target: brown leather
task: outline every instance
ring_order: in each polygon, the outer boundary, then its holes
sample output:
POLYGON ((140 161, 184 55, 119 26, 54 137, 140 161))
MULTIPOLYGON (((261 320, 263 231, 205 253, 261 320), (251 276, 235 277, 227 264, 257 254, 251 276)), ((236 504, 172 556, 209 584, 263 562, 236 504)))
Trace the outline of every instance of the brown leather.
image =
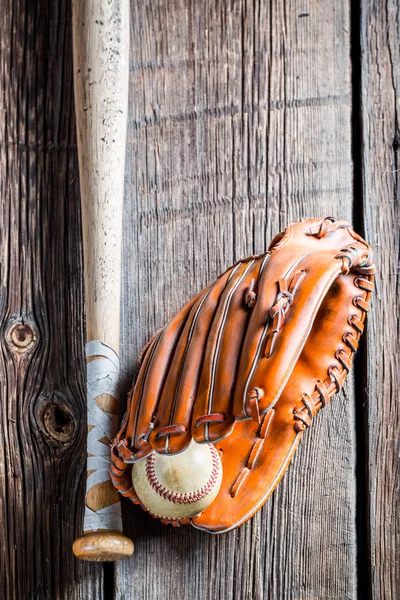
POLYGON ((185 449, 192 437, 198 442, 213 442, 221 454, 223 477, 220 492, 212 504, 192 522, 195 527, 213 532, 227 531, 245 522, 262 506, 283 476, 303 433, 317 413, 342 386, 358 344, 373 287, 373 269, 371 247, 343 221, 329 217, 290 224, 284 233, 277 235, 267 253, 242 260, 228 270, 184 307, 169 324, 150 341, 142 355, 139 375, 130 395, 127 414, 112 449, 113 462, 112 479, 119 492, 136 503, 140 503, 132 487, 128 466, 155 450, 161 453, 175 453, 185 449))

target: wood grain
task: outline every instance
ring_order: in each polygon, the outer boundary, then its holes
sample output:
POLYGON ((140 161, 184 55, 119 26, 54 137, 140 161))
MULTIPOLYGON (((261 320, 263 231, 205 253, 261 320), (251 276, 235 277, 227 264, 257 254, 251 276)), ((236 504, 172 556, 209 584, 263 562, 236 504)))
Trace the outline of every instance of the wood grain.
POLYGON ((83 335, 83 298, 78 173, 72 91, 72 61, 69 2, 2 0, 0 4, 0 173, 0 347, 0 557, 0 596, 5 599, 55 599, 102 598, 103 572, 101 567, 78 563, 72 555, 71 545, 82 524, 86 416, 84 390, 83 335))
POLYGON ((119 338, 121 266, 122 210, 124 191, 124 177, 128 98, 129 22, 129 4, 127 0, 120 0, 116 3, 103 3, 99 0, 77 1, 72 2, 74 62, 74 86, 80 178, 85 274, 86 327, 87 341, 99 340, 119 354, 119 338))
POLYGON ((400 19, 398 2, 377 3, 363 0, 361 19, 362 168, 364 195, 364 219, 365 233, 373 246, 378 273, 376 286, 377 290, 368 324, 366 357, 368 366, 364 383, 364 399, 367 418, 367 441, 369 517, 371 577, 371 598, 376 599, 394 600, 400 597, 400 499, 399 488, 400 384, 399 327, 400 308, 399 301, 399 261, 400 251, 399 230, 400 220, 399 199, 400 195, 399 176, 400 127, 399 121, 400 83, 400 19))
MULTIPOLYGON (((348 2, 311 2, 277 2, 182 1, 147 0, 131 3, 132 31, 130 98, 124 240, 124 281, 121 349, 127 390, 130 385, 141 347, 191 296, 238 258, 265 250, 274 234, 299 217, 332 214, 352 220, 351 91, 349 45, 350 27, 348 2)), ((271 500, 253 520, 234 532, 218 537, 187 529, 170 530, 129 505, 124 507, 126 531, 135 533, 135 557, 116 567, 116 599, 150 598, 265 598, 340 599, 356 597, 355 464, 354 397, 350 378, 343 393, 320 415, 304 440, 291 468, 271 500)))

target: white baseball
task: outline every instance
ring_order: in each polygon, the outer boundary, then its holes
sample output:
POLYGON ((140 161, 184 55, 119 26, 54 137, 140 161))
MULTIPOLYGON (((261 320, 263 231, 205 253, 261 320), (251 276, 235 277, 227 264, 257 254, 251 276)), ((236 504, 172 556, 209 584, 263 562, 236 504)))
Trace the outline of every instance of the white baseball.
POLYGON ((164 455, 154 452, 143 460, 133 465, 132 474, 132 482, 138 496, 143 505, 152 513, 157 516, 168 519, 180 519, 197 516, 209 506, 218 493, 222 478, 222 466, 218 452, 212 444, 197 444, 193 440, 184 452, 173 455, 164 455))

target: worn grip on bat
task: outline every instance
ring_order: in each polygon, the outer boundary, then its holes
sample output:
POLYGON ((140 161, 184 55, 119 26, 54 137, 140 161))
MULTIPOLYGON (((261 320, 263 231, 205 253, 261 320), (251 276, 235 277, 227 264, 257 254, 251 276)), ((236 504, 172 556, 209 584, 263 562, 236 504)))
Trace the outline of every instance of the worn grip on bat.
POLYGON ((110 481, 110 443, 118 427, 119 412, 119 357, 122 215, 123 207, 124 171, 128 101, 129 47, 129 0, 73 0, 72 5, 75 108, 76 112, 82 216, 85 285, 88 431, 88 470, 84 527, 84 535, 75 541, 73 549, 76 556, 85 560, 108 561, 126 557, 133 553, 133 542, 121 534, 122 528, 120 501, 110 481))

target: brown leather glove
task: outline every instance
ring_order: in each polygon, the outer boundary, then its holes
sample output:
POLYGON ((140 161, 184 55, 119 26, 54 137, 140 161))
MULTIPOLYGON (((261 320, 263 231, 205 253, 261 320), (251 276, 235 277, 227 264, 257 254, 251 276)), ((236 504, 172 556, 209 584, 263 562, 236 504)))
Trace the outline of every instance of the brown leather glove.
POLYGON ((225 532, 244 523, 263 505, 284 474, 304 431, 318 412, 342 386, 358 344, 373 287, 374 271, 370 246, 343 221, 328 217, 294 223, 274 239, 269 250, 263 255, 240 261, 194 298, 145 347, 137 380, 130 394, 127 413, 112 450, 112 479, 119 492, 136 503, 140 503, 132 487, 129 465, 155 450, 160 453, 175 453, 184 450, 193 438, 198 442, 213 442, 222 453, 223 478, 219 494, 212 504, 191 522, 198 528, 214 532, 225 532))

